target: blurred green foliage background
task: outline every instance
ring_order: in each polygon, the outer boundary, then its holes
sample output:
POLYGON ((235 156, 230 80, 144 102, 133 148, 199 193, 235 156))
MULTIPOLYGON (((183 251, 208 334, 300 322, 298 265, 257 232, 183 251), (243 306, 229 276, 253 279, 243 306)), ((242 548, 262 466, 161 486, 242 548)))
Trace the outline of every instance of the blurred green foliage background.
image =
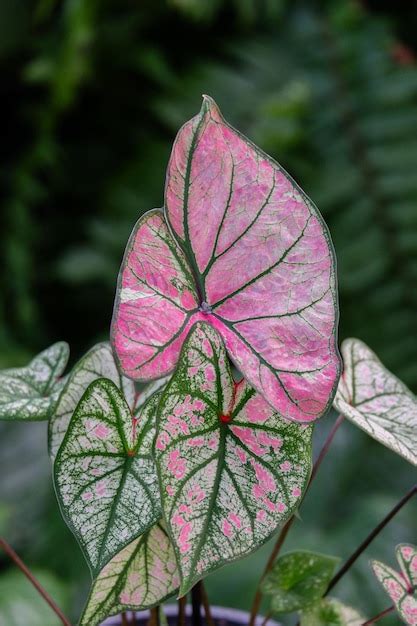
MULTIPOLYGON (((357 336, 365 340, 406 383, 417 390, 417 74, 415 41, 417 10, 416 1, 289 0, 0 0, 0 46, 2 118, 1 175, 4 191, 1 203, 0 367, 19 365, 55 340, 66 339, 72 347, 72 363, 96 341, 107 337, 118 269, 129 232, 141 213, 163 202, 164 174, 172 142, 179 126, 199 110, 202 92, 214 96, 228 120, 277 159, 295 178, 321 209, 330 227, 338 256, 341 306, 341 337, 357 336)), ((88 583, 87 569, 76 544, 60 519, 51 485, 44 424, 0 424, 0 530, 31 565, 40 571, 74 620, 85 597, 88 583)), ((414 468, 345 423, 301 512, 287 545, 346 556, 416 479, 414 468)), ((359 608, 369 617, 389 604, 369 571, 369 556, 394 564, 394 545, 400 541, 417 541, 417 503, 411 503, 391 524, 334 592, 359 608)), ((247 608, 269 548, 210 577, 208 584, 212 603, 247 608)), ((34 626, 39 622, 24 604, 36 601, 27 590, 17 594, 16 574, 0 554, 0 626, 34 626)), ((316 427, 317 447, 335 419, 331 414, 316 427)), ((52 614, 41 619, 45 626, 56 624, 52 614)))

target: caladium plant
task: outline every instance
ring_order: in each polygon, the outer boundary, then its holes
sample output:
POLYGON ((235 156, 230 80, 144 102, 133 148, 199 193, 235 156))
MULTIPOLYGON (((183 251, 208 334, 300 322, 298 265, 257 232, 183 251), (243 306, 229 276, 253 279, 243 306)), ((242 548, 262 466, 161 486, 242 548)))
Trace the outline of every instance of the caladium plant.
POLYGON ((401 569, 401 573, 399 573, 387 565, 378 561, 372 561, 372 566, 374 573, 393 602, 398 614, 403 621, 410 626, 417 626, 417 546, 406 544, 401 544, 397 546, 396 553, 397 559, 401 569))
POLYGON ((301 422, 312 421, 324 414, 331 404, 339 373, 339 357, 336 343, 337 297, 334 254, 328 231, 317 209, 281 167, 226 122, 212 99, 205 95, 200 113, 180 130, 174 144, 167 172, 164 211, 150 211, 139 220, 130 238, 121 270, 112 326, 112 339, 123 373, 136 380, 148 381, 170 373, 177 363, 181 347, 192 325, 201 319, 209 323, 222 335, 229 356, 247 380, 283 417, 301 422))
MULTIPOLYGON (((80 626, 97 626, 108 616, 131 610, 157 607, 175 593, 183 600, 191 590, 194 626, 200 625, 201 581, 208 573, 255 550, 281 529, 256 593, 249 622, 253 626, 265 591, 273 613, 298 612, 302 626, 356 626, 364 621, 359 612, 326 595, 378 532, 374 531, 334 576, 337 559, 300 550, 277 558, 306 491, 345 416, 416 465, 416 399, 358 339, 343 343, 344 370, 334 403, 341 414, 312 467, 313 424, 330 408, 339 377, 340 362, 336 339, 338 310, 334 254, 328 230, 315 206, 277 163, 224 121, 215 101, 205 95, 200 113, 181 128, 175 141, 167 171, 164 209, 153 209, 139 219, 128 242, 118 281, 110 340, 93 347, 79 360, 66 378, 61 378, 68 358, 68 344, 58 343, 45 350, 25 368, 0 371, 0 418, 12 420, 48 420, 49 446, 56 492, 64 519, 77 538, 94 578, 80 626)), ((413 546, 403 545, 397 549, 403 575, 389 573, 408 596, 399 600, 401 612, 411 620, 416 558, 413 546)), ((379 531, 417 491, 414 486, 378 527, 379 531)), ((70 623, 39 583, 35 585, 66 626, 70 623)), ((0 545, 33 581, 12 548, 0 537, 0 545)), ((180 600, 179 623, 183 626, 184 606, 180 600)))

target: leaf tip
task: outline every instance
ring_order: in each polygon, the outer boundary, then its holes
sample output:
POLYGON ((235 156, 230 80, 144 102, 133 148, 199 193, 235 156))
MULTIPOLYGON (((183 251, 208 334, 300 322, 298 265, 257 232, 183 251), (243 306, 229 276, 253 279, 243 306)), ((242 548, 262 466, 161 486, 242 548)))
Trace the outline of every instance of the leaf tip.
POLYGON ((204 114, 208 112, 211 116, 218 119, 222 117, 220 110, 218 106, 212 97, 206 94, 202 94, 202 98, 203 100, 202 104, 201 113, 204 114))

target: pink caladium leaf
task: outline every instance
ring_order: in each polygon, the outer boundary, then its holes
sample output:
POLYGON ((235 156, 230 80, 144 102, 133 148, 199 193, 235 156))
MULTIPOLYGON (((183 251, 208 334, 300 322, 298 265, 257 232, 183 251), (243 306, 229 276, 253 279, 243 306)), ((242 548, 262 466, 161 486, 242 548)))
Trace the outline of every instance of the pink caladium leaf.
POLYGON ((306 487, 311 471, 311 446, 312 426, 284 420, 246 381, 234 382, 223 342, 217 331, 208 323, 198 323, 192 329, 183 347, 177 368, 162 395, 158 409, 155 456, 159 478, 164 516, 173 541, 182 578, 180 594, 185 594, 195 582, 211 571, 256 549, 294 512, 306 487))
POLYGON ((139 610, 146 609, 159 605, 170 596, 174 594, 179 584, 179 576, 172 544, 163 525, 158 523, 145 533, 133 541, 119 552, 103 569, 94 581, 82 616, 80 620, 80 626, 98 626, 106 618, 127 610, 139 610))
POLYGON ((346 417, 374 438, 406 459, 413 464, 417 466, 417 399, 411 391, 395 376, 387 370, 374 353, 361 341, 357 339, 346 339, 342 345, 342 353, 344 364, 344 370, 340 380, 334 403, 335 408, 346 417))
POLYGON ((181 129, 175 141, 167 173, 165 217, 180 249, 175 244, 161 214, 151 211, 140 220, 131 237, 122 266, 112 328, 113 342, 123 371, 131 378, 145 380, 161 376, 172 370, 178 359, 180 349, 192 323, 203 319, 214 326, 222 336, 230 357, 248 381, 284 417, 298 421, 311 421, 321 416, 330 406, 339 375, 339 358, 336 344, 337 298, 334 254, 328 231, 317 209, 279 165, 225 122, 213 100, 205 96, 201 112, 181 129))
POLYGON ((407 577, 397 572, 390 567, 378 561, 372 561, 371 565, 376 576, 393 602, 401 619, 410 626, 417 626, 417 593, 412 589, 411 584, 407 577))
POLYGON ((54 463, 54 482, 63 517, 76 537, 85 555, 93 577, 126 545, 157 522, 161 516, 161 506, 155 465, 151 454, 155 432, 156 409, 160 392, 150 397, 138 414, 133 415, 122 394, 112 381, 103 378, 95 381, 87 389, 76 408, 54 463))
POLYGON ((417 546, 410 544, 399 544, 396 548, 396 555, 403 574, 410 583, 410 587, 417 591, 417 546))

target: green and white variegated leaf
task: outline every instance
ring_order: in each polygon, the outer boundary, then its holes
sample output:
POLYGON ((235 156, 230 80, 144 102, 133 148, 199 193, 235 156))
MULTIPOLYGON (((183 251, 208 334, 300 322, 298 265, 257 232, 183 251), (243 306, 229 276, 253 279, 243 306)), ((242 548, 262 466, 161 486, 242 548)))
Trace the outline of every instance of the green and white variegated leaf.
POLYGON ((159 477, 164 514, 174 545, 182 580, 180 595, 185 594, 195 582, 222 565, 248 554, 267 540, 273 533, 295 510, 307 485, 311 469, 311 426, 286 421, 245 381, 234 383, 222 339, 213 327, 201 322, 193 327, 182 349, 177 369, 164 391, 158 409, 155 455, 159 477))
POLYGON ((98 626, 105 618, 129 609, 138 610, 150 608, 160 604, 177 590, 179 583, 179 576, 172 544, 163 526, 159 523, 125 547, 105 566, 93 583, 83 614, 80 621, 80 626, 98 626))
POLYGON ((166 383, 167 378, 160 379, 143 387, 138 393, 135 389, 135 383, 129 378, 122 376, 116 364, 110 344, 106 341, 96 345, 87 352, 74 367, 62 391, 49 421, 48 440, 50 457, 53 462, 61 444, 73 413, 78 403, 89 384, 100 378, 111 379, 122 392, 131 410, 136 412, 150 396, 166 383))
POLYGON ((343 604, 338 600, 330 598, 321 600, 304 611, 301 616, 300 626, 361 626, 366 620, 356 609, 343 604))
POLYGON ((264 593, 271 596, 271 608, 274 613, 286 613, 301 610, 320 600, 326 591, 339 559, 332 557, 307 551, 296 551, 284 555, 277 559, 272 569, 264 580, 262 587, 264 593))
POLYGON ((143 406, 138 416, 134 417, 119 390, 111 380, 99 379, 90 385, 77 406, 55 461, 54 469, 55 485, 63 516, 79 541, 94 577, 121 549, 159 520, 161 511, 157 477, 151 452, 155 433, 155 416, 160 394, 154 394, 143 406))
POLYGON ((396 548, 396 555, 402 571, 404 575, 410 583, 410 587, 417 590, 417 546, 410 544, 399 544, 396 548))
POLYGON ((7 369, 0 371, 0 420, 29 420, 38 421, 48 419, 52 408, 56 402, 66 380, 61 378, 67 363, 69 355, 69 345, 63 341, 54 344, 39 354, 25 367, 7 369))
POLYGON ((385 368, 374 353, 362 342, 356 339, 348 339, 343 342, 341 350, 344 362, 344 371, 340 380, 334 402, 334 406, 346 417, 375 439, 402 456, 413 464, 417 466, 417 399, 412 393, 401 381, 385 368))
POLYGON ((410 581, 390 567, 378 561, 371 561, 372 568, 377 578, 393 602, 401 619, 410 626, 417 626, 417 592, 413 593, 410 585, 410 581))

